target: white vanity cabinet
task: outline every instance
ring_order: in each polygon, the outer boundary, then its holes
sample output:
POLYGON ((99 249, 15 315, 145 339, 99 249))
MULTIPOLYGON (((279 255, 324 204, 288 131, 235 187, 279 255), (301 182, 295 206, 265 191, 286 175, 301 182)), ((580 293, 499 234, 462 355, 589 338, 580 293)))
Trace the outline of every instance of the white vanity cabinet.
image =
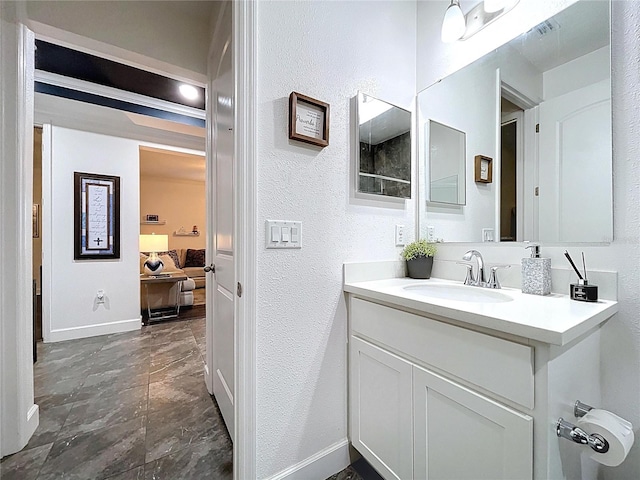
POLYGON ((531 479, 533 475, 533 417, 506 403, 522 405, 522 411, 533 406, 533 347, 459 327, 350 296, 350 366, 349 397, 350 435, 353 446, 387 479, 474 479, 531 479))

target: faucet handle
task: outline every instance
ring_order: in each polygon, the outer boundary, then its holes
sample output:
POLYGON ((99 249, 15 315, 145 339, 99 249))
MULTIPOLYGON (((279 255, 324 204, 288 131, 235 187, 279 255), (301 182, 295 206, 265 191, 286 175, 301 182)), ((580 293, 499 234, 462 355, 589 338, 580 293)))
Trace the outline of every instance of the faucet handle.
POLYGON ((475 279, 473 272, 473 263, 469 262, 459 261, 455 262, 460 265, 464 265, 467 269, 465 278, 464 283, 464 285, 475 285, 476 280, 475 279))
POLYGON ((498 264, 490 267, 490 276, 488 281, 486 287, 490 288, 499 289, 502 287, 498 279, 497 274, 497 269, 506 269, 512 266, 508 264, 498 264))

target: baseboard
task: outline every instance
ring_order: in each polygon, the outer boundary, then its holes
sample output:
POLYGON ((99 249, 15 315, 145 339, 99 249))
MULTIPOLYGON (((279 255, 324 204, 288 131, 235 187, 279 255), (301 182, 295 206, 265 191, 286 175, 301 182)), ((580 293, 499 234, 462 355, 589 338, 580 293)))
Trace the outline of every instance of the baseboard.
POLYGON ((27 414, 27 429, 26 433, 27 435, 27 439, 30 439, 33 434, 39 425, 39 406, 36 404, 32 405, 27 414))
POLYGON ((331 445, 315 454, 300 462, 271 476, 266 480, 296 480, 325 479, 343 470, 350 464, 349 446, 349 442, 346 438, 331 445))
POLYGON ((50 332, 48 342, 57 342, 90 337, 139 330, 141 327, 141 318, 137 318, 129 320, 125 320, 103 324, 98 324, 54 330, 50 332))

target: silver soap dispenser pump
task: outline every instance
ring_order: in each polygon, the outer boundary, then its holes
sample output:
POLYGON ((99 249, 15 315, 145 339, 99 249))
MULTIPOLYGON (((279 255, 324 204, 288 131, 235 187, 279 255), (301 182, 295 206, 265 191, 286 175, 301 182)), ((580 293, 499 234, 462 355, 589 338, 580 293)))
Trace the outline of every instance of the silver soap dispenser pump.
POLYGON ((540 255, 540 245, 535 243, 531 243, 524 248, 531 249, 531 256, 522 259, 522 292, 527 294, 546 295, 551 293, 551 258, 542 258, 540 255))

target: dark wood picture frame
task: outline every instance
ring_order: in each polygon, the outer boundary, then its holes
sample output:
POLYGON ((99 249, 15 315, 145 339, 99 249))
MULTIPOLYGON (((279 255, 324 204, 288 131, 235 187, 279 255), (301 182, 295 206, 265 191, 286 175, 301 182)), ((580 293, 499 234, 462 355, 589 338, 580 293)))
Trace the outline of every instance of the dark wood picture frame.
POLYGON ((74 172, 74 260, 120 259, 120 177, 80 172, 74 172))
POLYGON ((481 155, 475 155, 475 182, 480 183, 492 183, 492 164, 493 158, 481 155))
POLYGON ((296 92, 291 92, 289 99, 289 138, 322 147, 329 146, 329 124, 330 108, 329 104, 296 92))

